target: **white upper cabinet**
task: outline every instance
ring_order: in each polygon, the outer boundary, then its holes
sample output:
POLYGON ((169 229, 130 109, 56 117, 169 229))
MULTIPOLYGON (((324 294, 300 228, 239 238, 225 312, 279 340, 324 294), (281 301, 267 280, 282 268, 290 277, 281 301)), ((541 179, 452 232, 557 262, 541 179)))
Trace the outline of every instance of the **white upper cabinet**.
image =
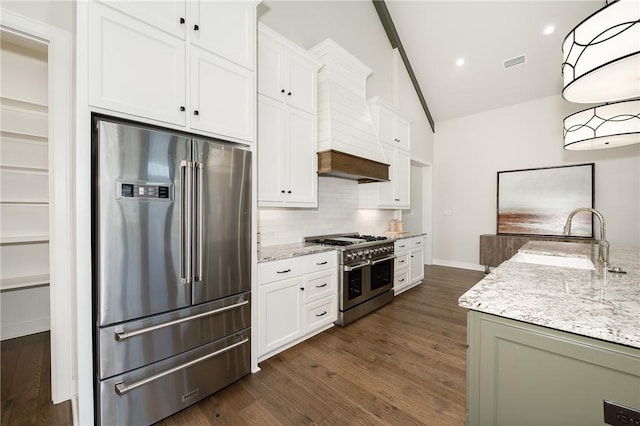
POLYGON ((89 26, 90 30, 89 45, 89 104, 115 111, 124 112, 137 116, 146 117, 181 126, 186 125, 186 115, 184 110, 186 106, 185 55, 185 45, 184 41, 150 25, 146 25, 133 17, 119 12, 98 2, 93 2, 89 8, 89 26))
POLYGON ((256 6, 254 2, 246 1, 205 1, 190 2, 190 19, 187 24, 191 35, 191 43, 211 52, 217 54, 249 69, 254 71, 255 63, 255 42, 256 37, 255 10, 256 6))
POLYGON ((317 74, 320 64, 308 53, 263 25, 258 25, 258 141, 259 145, 258 168, 258 202, 260 206, 281 207, 317 207, 317 74))
POLYGON ((259 25, 258 64, 259 68, 258 77, 258 92, 267 96, 308 112, 317 113, 317 78, 319 66, 317 59, 264 25, 259 25))
POLYGON ((389 164, 389 182, 373 183, 359 185, 360 208, 406 209, 410 208, 410 178, 411 156, 409 151, 410 147, 410 130, 411 122, 399 111, 394 106, 377 97, 369 100, 369 105, 382 145, 383 151, 389 164))
POLYGON ((255 139, 254 123, 256 95, 254 74, 255 64, 255 1, 216 2, 198 1, 119 2, 91 0, 89 4, 89 102, 91 106, 161 125, 169 124, 228 140, 252 143, 255 139))

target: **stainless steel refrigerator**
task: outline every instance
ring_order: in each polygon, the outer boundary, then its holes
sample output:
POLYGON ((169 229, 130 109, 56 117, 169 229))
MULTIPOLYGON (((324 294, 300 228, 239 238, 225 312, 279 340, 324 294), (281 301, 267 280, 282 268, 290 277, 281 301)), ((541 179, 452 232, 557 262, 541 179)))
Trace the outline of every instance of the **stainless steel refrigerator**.
POLYGON ((202 399, 250 372, 251 204, 251 152, 238 145, 95 115, 92 119, 92 241, 94 313, 94 340, 96 421, 104 425, 151 424, 202 399))

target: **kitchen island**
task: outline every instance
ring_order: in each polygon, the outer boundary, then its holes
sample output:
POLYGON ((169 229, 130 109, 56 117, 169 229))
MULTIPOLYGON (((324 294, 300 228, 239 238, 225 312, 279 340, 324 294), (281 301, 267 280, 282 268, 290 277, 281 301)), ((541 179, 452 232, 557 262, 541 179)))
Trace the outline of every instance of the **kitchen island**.
POLYGON ((620 267, 627 273, 611 273, 597 260, 598 246, 586 243, 568 243, 532 241, 521 248, 518 255, 502 264, 459 299, 459 305, 470 310, 468 314, 467 395, 468 425, 483 424, 603 424, 603 399, 640 410, 640 248, 611 248, 610 266, 620 267), (594 269, 586 269, 577 261, 591 261, 594 269), (573 267, 548 265, 541 263, 569 264, 573 267))

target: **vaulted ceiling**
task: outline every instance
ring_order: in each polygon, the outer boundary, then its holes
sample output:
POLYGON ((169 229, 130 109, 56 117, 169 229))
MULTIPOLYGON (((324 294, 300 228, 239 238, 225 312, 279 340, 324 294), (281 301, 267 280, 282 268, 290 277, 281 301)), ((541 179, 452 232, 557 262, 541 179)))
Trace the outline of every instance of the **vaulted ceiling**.
POLYGON ((408 57, 433 119, 437 122, 532 100, 561 93, 562 87, 561 67, 562 59, 562 43, 568 32, 585 18, 605 5, 603 1, 571 1, 549 0, 527 1, 409 1, 387 0, 386 5, 408 57), (526 62, 507 69, 503 65, 503 61, 525 55, 526 62), (547 36, 542 32, 550 24, 556 29, 547 36), (456 65, 458 58, 464 58, 464 65, 456 65))

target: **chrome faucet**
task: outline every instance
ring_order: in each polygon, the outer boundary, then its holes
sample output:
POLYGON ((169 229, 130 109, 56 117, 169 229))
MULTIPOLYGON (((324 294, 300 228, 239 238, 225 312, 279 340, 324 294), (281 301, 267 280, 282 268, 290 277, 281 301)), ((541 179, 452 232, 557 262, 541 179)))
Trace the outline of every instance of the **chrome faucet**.
POLYGON ((606 267, 609 263, 609 244, 606 239, 605 230, 605 222, 604 218, 602 214, 596 210, 591 208, 577 208, 571 212, 567 218, 564 228, 564 235, 569 236, 571 233, 571 225, 574 215, 580 212, 589 212, 598 217, 600 224, 599 256, 599 261, 604 263, 606 267))

